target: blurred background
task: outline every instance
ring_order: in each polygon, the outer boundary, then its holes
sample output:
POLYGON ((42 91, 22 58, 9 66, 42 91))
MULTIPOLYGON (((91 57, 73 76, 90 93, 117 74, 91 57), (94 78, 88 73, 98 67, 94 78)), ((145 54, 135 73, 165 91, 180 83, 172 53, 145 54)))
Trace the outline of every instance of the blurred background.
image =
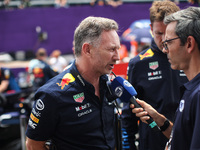
MULTIPOLYGON (((116 20, 120 26, 119 34, 121 38, 121 42, 125 45, 128 52, 135 48, 136 50, 131 51, 137 51, 137 44, 142 43, 138 39, 138 33, 142 32, 132 33, 131 38, 130 36, 130 29, 139 28, 145 28, 150 29, 148 24, 149 14, 149 9, 153 0, 81 0, 1 0, 0 3, 0 65, 11 66, 7 63, 2 65, 2 62, 9 62, 14 60, 25 61, 29 60, 35 57, 35 53, 38 48, 42 47, 46 49, 49 56, 55 49, 60 49, 62 56, 63 54, 69 63, 73 56, 72 46, 73 36, 74 30, 81 20, 88 16, 98 16, 107 17, 116 20), (147 24, 140 23, 133 25, 134 21, 143 20, 147 18, 147 24), (130 41, 136 41, 139 43, 134 43, 130 41)), ((175 0, 176 3, 182 8, 192 5, 198 6, 198 2, 185 0, 175 0)), ((151 41, 148 39, 144 39, 143 42, 148 44, 151 41)), ((147 36, 149 39, 149 35, 139 35, 140 36, 147 36)), ((135 55, 131 53, 131 57, 135 55)), ((24 62, 22 66, 26 65, 24 62)))

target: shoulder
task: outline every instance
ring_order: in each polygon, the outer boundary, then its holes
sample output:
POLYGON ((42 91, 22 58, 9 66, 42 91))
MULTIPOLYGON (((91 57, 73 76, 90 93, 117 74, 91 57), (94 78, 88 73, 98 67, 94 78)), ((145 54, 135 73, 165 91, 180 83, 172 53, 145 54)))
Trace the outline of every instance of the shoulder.
POLYGON ((145 50, 140 53, 136 56, 130 60, 129 65, 134 64, 142 63, 146 61, 147 61, 153 57, 155 53, 154 54, 154 50, 153 52, 151 48, 149 48, 145 50))
POLYGON ((43 91, 44 91, 48 93, 61 92, 61 93, 64 92, 68 91, 68 89, 73 85, 74 87, 75 83, 75 78, 71 73, 66 70, 67 71, 64 71, 51 79, 44 85, 38 90, 43 91))
POLYGON ((39 62, 39 60, 37 59, 33 59, 28 63, 30 64, 34 64, 39 62))

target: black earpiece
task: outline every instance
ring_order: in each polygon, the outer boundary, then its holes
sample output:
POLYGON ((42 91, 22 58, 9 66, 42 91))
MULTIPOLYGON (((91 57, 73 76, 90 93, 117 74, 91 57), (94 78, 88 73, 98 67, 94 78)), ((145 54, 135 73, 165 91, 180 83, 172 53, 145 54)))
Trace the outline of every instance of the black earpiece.
POLYGON ((108 89, 108 93, 107 91, 106 96, 109 102, 111 102, 117 99, 118 98, 111 88, 111 81, 107 81, 106 84, 108 89))

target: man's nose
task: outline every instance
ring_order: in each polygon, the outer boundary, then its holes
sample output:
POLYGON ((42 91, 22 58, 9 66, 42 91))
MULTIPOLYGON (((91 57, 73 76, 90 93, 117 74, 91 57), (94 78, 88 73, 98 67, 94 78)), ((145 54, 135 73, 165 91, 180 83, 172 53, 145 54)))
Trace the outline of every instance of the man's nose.
POLYGON ((119 51, 120 50, 116 50, 115 53, 114 58, 116 61, 120 60, 119 51))
POLYGON ((167 54, 168 53, 168 49, 167 51, 163 46, 162 51, 163 53, 167 54))

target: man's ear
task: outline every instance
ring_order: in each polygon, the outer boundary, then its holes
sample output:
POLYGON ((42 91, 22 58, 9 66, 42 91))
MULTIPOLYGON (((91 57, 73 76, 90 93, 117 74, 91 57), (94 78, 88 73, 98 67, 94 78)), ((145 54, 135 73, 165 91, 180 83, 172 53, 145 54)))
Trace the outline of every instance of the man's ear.
POLYGON ((82 47, 82 52, 87 55, 90 54, 90 47, 89 43, 84 43, 82 47))
POLYGON ((151 23, 150 26, 151 32, 153 32, 153 27, 151 23))
POLYGON ((154 37, 153 29, 153 25, 152 24, 148 25, 150 26, 150 32, 152 37, 154 37))
POLYGON ((191 53, 194 49, 196 43, 194 37, 192 36, 188 36, 187 41, 187 46, 186 44, 188 51, 188 53, 191 53))

